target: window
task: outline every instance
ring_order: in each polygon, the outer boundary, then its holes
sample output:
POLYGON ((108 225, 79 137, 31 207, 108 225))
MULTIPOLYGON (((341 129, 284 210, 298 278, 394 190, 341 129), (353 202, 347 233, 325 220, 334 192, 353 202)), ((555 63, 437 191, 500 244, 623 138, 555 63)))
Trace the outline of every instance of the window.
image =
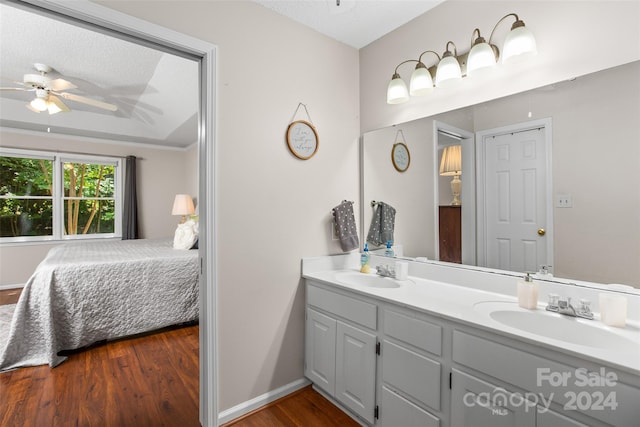
POLYGON ((117 158, 68 154, 2 149, 0 153, 0 242, 74 239, 121 236, 120 220, 121 216, 121 160, 117 158))

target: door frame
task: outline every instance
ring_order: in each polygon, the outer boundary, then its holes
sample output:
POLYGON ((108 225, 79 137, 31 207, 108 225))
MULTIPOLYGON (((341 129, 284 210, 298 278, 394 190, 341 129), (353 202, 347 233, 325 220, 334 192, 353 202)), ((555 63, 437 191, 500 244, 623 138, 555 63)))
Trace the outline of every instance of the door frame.
POLYGON ((461 199, 463 204, 461 224, 462 230, 462 264, 476 265, 476 199, 475 190, 476 186, 475 175, 475 164, 476 148, 473 132, 456 127, 440 121, 434 120, 433 126, 434 164, 433 168, 434 180, 434 246, 435 259, 439 261, 439 212, 440 198, 438 181, 439 177, 439 153, 440 149, 451 144, 442 144, 439 139, 440 131, 455 139, 459 140, 462 146, 462 166, 463 164, 461 199))
POLYGON ((551 273, 553 266, 553 238, 554 234, 553 219, 553 193, 552 170, 552 118, 548 117, 480 131, 476 132, 476 169, 477 173, 476 186, 477 208, 477 266, 486 267, 486 231, 485 220, 486 216, 485 193, 485 139, 489 137, 541 128, 545 128, 545 155, 547 204, 546 209, 546 250, 547 258, 545 265, 549 266, 551 273))
POLYGON ((199 417, 202 427, 218 427, 217 320, 216 239, 216 156, 217 78, 217 46, 201 40, 88 1, 48 0, 4 0, 9 4, 60 20, 82 25, 93 30, 119 33, 131 41, 140 43, 147 42, 158 47, 163 47, 200 59, 199 89, 198 146, 199 188, 198 192, 199 212, 199 254, 201 269, 199 285, 199 345, 200 386, 199 395, 199 417))

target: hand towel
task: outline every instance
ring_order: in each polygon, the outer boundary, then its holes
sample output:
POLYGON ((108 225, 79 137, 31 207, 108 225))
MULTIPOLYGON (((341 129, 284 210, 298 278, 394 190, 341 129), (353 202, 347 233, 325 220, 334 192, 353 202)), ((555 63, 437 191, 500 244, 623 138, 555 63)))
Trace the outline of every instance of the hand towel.
POLYGON ((332 209, 335 225, 341 247, 344 252, 350 251, 359 247, 359 241, 356 226, 353 208, 353 202, 347 201, 345 200, 339 205, 332 209))
POLYGON ((394 242, 394 236, 395 218, 396 210, 391 206, 383 202, 378 202, 376 206, 376 210, 373 215, 371 225, 367 237, 367 242, 371 243, 377 246, 383 245, 388 241, 394 242))

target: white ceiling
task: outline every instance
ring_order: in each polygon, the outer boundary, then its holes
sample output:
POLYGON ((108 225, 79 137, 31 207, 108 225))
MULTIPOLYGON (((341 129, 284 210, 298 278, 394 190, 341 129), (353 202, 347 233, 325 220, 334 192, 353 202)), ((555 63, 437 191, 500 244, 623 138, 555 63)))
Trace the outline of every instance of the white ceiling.
MULTIPOLYGON (((185 147, 197 142, 198 82, 198 63, 194 61, 34 13, 26 9, 0 3, 0 87, 20 87, 24 74, 36 74, 33 63, 42 63, 54 68, 49 77, 65 79, 78 87, 67 92, 116 105, 119 110, 112 112, 69 100, 63 100, 72 111, 50 115, 46 112, 36 113, 27 109, 26 104, 34 98, 34 92, 12 91, 0 91, 0 126, 106 139, 185 147)), ((258 3, 350 46, 361 48, 430 9, 445 0, 340 0, 339 6, 336 0, 252 0, 258 3)))
POLYGON ((367 45, 443 2, 445 0, 252 0, 280 14, 288 17, 332 38, 359 49, 367 45))

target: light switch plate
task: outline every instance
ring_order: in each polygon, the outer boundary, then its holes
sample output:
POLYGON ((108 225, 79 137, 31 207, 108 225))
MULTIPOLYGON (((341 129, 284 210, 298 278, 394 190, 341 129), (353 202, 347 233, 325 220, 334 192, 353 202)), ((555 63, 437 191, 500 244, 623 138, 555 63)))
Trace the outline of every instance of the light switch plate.
POLYGON ((573 204, 572 203, 572 196, 568 194, 557 194, 556 197, 555 203, 555 207, 560 208, 572 208, 573 204))

